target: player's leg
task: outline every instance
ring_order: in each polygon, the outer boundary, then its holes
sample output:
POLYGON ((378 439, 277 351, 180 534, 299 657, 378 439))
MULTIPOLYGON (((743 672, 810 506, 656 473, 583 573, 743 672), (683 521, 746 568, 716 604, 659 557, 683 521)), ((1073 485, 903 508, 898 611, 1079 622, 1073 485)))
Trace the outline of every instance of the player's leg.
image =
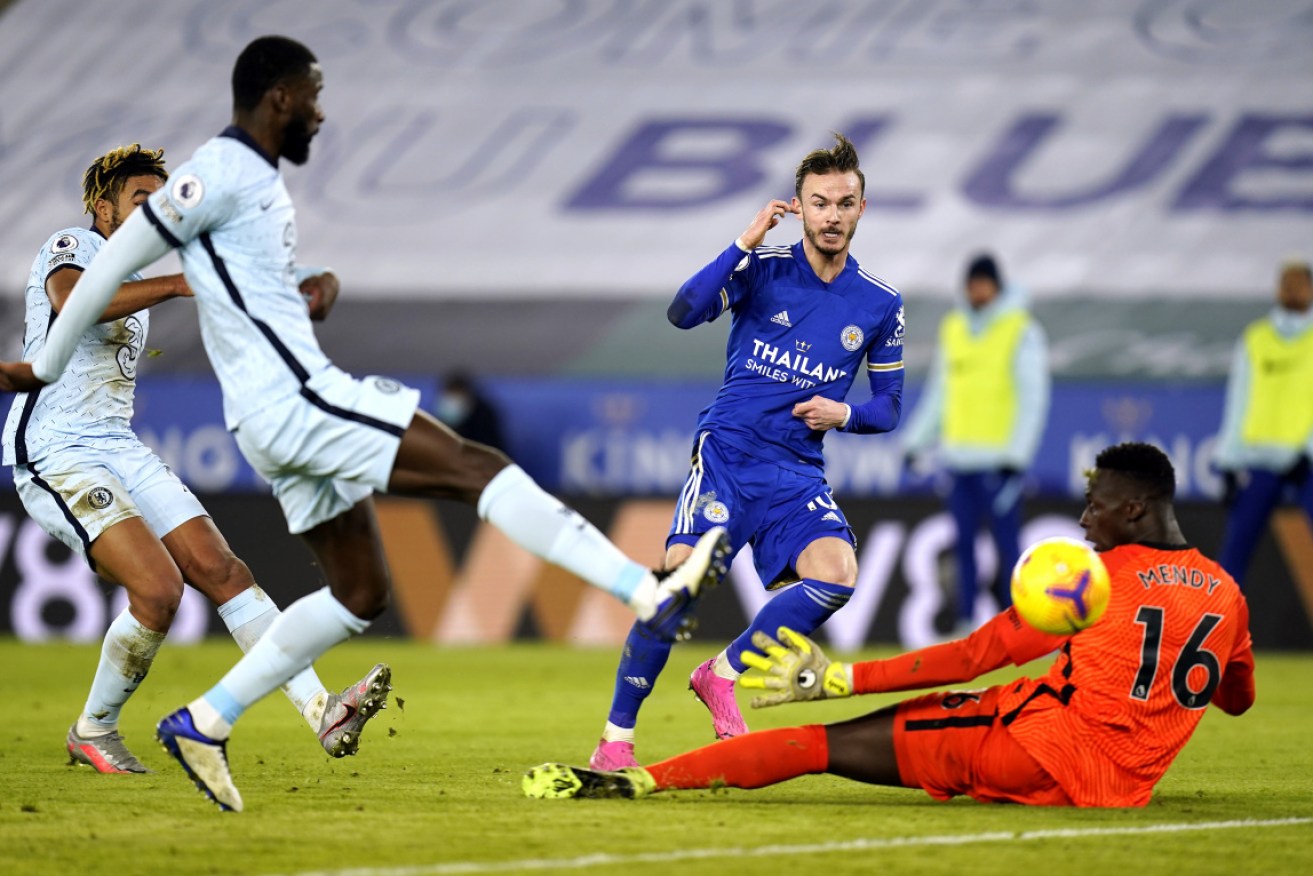
POLYGON ((1022 519, 1022 499, 1023 479, 1019 473, 990 473, 987 489, 989 527, 996 549, 998 561, 993 593, 1000 611, 1011 605, 1010 575, 1020 556, 1020 534, 1022 519))
MULTIPOLYGON (((203 515, 189 519, 165 534, 162 541, 183 572, 185 579, 212 601, 234 640, 243 652, 249 651, 280 615, 279 607, 255 582, 247 565, 237 557, 210 518, 203 515)), ((313 731, 319 732, 330 696, 313 668, 308 666, 282 686, 284 693, 313 731)))
POLYGON ((777 593, 766 603, 740 635, 715 657, 699 666, 690 677, 690 687, 711 714, 714 733, 721 740, 747 733, 748 729, 735 696, 735 682, 747 668, 742 658, 743 652, 752 648, 752 635, 759 630, 774 636, 781 625, 811 635, 851 598, 856 578, 856 557, 850 538, 830 535, 819 538, 807 545, 795 561, 800 582, 777 593))
POLYGON ((529 797, 553 799, 568 798, 638 798, 663 790, 727 787, 750 789, 776 784, 799 776, 825 772, 827 763, 826 728, 819 724, 754 732, 719 741, 646 767, 635 766, 613 771, 586 769, 559 764, 544 764, 529 771, 522 781, 523 792, 529 797))
POLYGON ((388 492, 404 495, 457 499, 475 505, 481 518, 493 524, 526 550, 567 570, 627 603, 657 635, 672 639, 687 630, 692 608, 704 586, 714 585, 723 574, 727 546, 719 533, 710 533, 683 565, 662 576, 631 560, 587 520, 541 489, 522 469, 493 448, 464 440, 425 412, 416 410, 398 448, 388 483, 388 492))
POLYGON ((145 679, 164 640, 182 597, 182 576, 140 516, 133 516, 110 525, 92 543, 87 555, 103 578, 121 584, 128 594, 128 607, 109 624, 84 710, 69 732, 68 749, 73 761, 91 765, 101 772, 149 772, 125 746, 118 731, 120 711, 145 679))
POLYGON ((976 536, 984 516, 986 504, 981 475, 977 473, 955 472, 952 476, 948 502, 948 509, 955 525, 954 555, 957 577, 957 618, 954 634, 965 634, 975 628, 974 618, 979 576, 975 548, 976 536))
MULTIPOLYGON (((256 585, 248 567, 234 553, 197 498, 149 448, 143 445, 117 453, 119 469, 123 471, 135 502, 152 531, 156 533, 187 581, 215 604, 222 619, 242 651, 248 651, 280 614, 277 605, 256 585)), ((319 732, 330 696, 312 668, 305 669, 283 686, 283 690, 313 731, 319 732)))
MULTIPOLYGON (((230 772, 225 746, 233 726, 248 707, 305 669, 334 645, 367 629, 371 620, 387 606, 388 576, 368 487, 361 496, 352 492, 356 485, 319 482, 320 493, 332 493, 337 503, 321 494, 318 507, 333 507, 347 495, 356 495, 357 503, 303 533, 330 585, 292 603, 243 657, 214 687, 185 707, 163 718, 157 729, 157 737, 184 768, 200 790, 224 809, 241 811, 243 804, 230 772)), ((382 664, 366 679, 369 684, 341 708, 334 720, 363 723, 384 706, 391 672, 382 664)), ((290 521, 302 518, 306 502, 303 492, 314 488, 315 480, 303 478, 274 482, 290 521)))
POLYGON ((690 687, 711 713, 715 735, 722 739, 747 733, 747 726, 735 697, 734 681, 747 669, 741 654, 752 647, 752 636, 759 630, 772 636, 783 625, 809 636, 850 600, 856 580, 857 566, 851 528, 822 479, 776 469, 771 476, 771 489, 760 496, 768 504, 754 537, 754 562, 763 581, 798 580, 796 584, 776 593, 753 618, 746 630, 715 658, 699 666, 690 676, 690 687))
POLYGON ((632 767, 616 771, 585 770, 560 764, 545 764, 528 771, 522 784, 526 796, 542 798, 639 798, 658 791, 718 787, 753 789, 776 784, 805 775, 828 773, 868 783, 902 786, 893 745, 894 706, 833 726, 811 725, 753 732, 720 741, 645 767, 632 767))
MULTIPOLYGON (((690 470, 679 497, 668 536, 664 568, 673 570, 686 561, 699 541, 713 528, 724 526, 729 534, 731 556, 749 538, 758 520, 759 496, 753 492, 754 477, 739 464, 744 458, 732 449, 719 446, 706 432, 697 437, 690 460, 690 470)), ((613 769, 637 764, 634 750, 636 723, 642 704, 650 694, 670 655, 671 644, 666 637, 656 636, 643 623, 635 623, 626 639, 617 668, 611 708, 600 740, 589 762, 596 769, 613 769)))
POLYGON ((1283 478, 1278 473, 1259 469, 1250 469, 1241 475, 1242 483, 1228 512, 1222 546, 1218 555, 1218 562, 1241 586, 1253 555, 1281 494, 1283 478))
MULTIPOLYGON (((643 704, 653 690, 658 677, 666 665, 674 643, 667 638, 655 635, 644 623, 635 622, 628 633, 617 667, 611 705, 602 735, 589 761, 591 768, 598 770, 614 770, 639 764, 635 754, 635 739, 637 718, 643 704)), ((668 547, 664 568, 671 569, 682 563, 692 551, 692 545, 677 543, 668 547)))
POLYGON ((117 729, 120 711, 148 673, 180 602, 182 590, 181 576, 141 518, 131 496, 115 474, 94 458, 75 453, 58 453, 36 464, 14 468, 16 489, 29 515, 49 534, 86 558, 94 571, 127 589, 129 605, 109 626, 82 714, 70 729, 66 747, 74 762, 89 764, 101 772, 148 772, 126 747, 117 729))

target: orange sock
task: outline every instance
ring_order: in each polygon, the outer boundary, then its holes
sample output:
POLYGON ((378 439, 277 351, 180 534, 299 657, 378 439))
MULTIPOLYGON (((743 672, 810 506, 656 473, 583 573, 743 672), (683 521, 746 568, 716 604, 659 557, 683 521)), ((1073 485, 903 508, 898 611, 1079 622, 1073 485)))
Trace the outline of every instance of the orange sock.
POLYGON ((821 724, 754 732, 723 741, 673 757, 647 767, 659 789, 691 789, 724 786, 747 789, 764 787, 803 775, 825 772, 828 764, 828 748, 825 728, 821 724))

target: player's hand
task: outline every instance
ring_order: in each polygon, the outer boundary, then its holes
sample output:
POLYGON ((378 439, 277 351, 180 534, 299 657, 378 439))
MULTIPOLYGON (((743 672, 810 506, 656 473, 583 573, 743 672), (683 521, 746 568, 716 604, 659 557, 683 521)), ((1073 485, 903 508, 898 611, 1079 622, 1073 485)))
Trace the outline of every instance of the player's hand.
POLYGON ((802 419, 809 428, 815 431, 823 431, 839 427, 849 415, 848 408, 846 404, 819 396, 814 396, 810 399, 796 404, 792 410, 793 416, 802 419))
POLYGON ((741 676, 739 682, 740 687, 775 691, 766 695, 754 697, 751 704, 754 709, 791 702, 848 697, 853 693, 849 666, 841 662, 831 662, 816 643, 786 627, 779 627, 778 635, 783 644, 759 630, 753 634, 753 645, 766 656, 745 649, 741 655, 742 662, 766 674, 759 676, 741 676))
POLYGON ((168 279, 172 281, 174 285, 174 297, 194 297, 193 291, 187 283, 184 275, 180 273, 175 275, 170 275, 168 279))
POLYGON ((29 362, 0 362, 0 391, 15 392, 29 392, 39 390, 48 384, 36 377, 29 362))
POLYGON ((305 279, 298 288, 307 301, 310 318, 316 321, 321 321, 325 319, 335 303, 340 290, 340 283, 336 275, 332 271, 305 279))
POLYGON ((761 245, 768 231, 777 226, 785 213, 797 213, 801 212, 793 207, 791 202, 776 199, 772 201, 757 214, 748 228, 738 239, 738 243, 750 251, 761 245))

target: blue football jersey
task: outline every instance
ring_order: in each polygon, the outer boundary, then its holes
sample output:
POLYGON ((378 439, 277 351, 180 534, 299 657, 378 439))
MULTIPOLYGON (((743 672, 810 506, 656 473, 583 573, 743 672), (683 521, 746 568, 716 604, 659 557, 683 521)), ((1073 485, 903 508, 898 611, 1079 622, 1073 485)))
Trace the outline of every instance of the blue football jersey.
POLYGON ((857 374, 864 370, 874 379, 876 375, 899 378, 881 381, 884 393, 902 394, 904 315, 901 295, 895 288, 864 270, 850 254, 842 271, 831 283, 823 282, 810 267, 800 241, 791 246, 759 246, 741 260, 721 292, 721 309, 732 313, 723 385, 712 403, 699 416, 698 431, 713 430, 717 438, 752 455, 800 472, 821 468, 824 431, 814 431, 792 413, 793 406, 817 395, 843 402, 857 374))

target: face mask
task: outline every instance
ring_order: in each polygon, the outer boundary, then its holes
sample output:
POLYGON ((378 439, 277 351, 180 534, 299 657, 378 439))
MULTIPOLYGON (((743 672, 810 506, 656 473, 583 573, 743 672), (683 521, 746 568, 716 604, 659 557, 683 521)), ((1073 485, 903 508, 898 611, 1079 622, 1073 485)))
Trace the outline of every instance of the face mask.
POLYGON ((466 396, 450 394, 443 394, 438 399, 435 412, 439 420, 448 425, 453 426, 461 422, 469 415, 471 408, 471 402, 466 396))

